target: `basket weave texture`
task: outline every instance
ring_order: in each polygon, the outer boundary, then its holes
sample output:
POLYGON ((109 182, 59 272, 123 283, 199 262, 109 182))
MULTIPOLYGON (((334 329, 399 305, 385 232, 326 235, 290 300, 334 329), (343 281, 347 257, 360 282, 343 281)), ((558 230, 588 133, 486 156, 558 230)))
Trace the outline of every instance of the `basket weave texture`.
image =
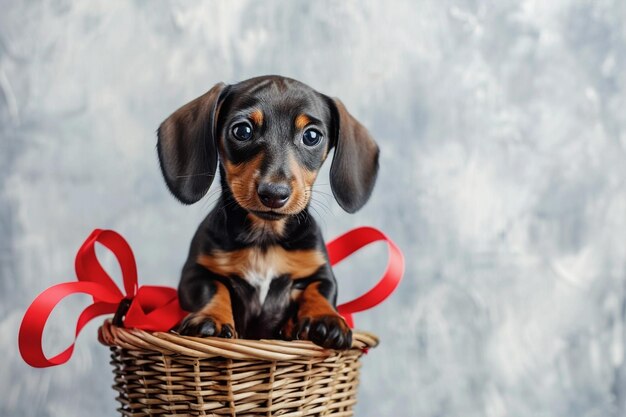
POLYGON ((352 348, 344 351, 326 350, 306 341, 251 340, 185 337, 172 333, 150 332, 113 326, 107 320, 100 330, 100 340, 111 348, 111 362, 114 374, 114 389, 118 391, 119 411, 123 416, 228 416, 232 417, 255 416, 280 416, 285 417, 326 416, 341 417, 352 416, 359 380, 360 358, 364 352, 378 344, 377 336, 361 332, 354 332, 352 348))

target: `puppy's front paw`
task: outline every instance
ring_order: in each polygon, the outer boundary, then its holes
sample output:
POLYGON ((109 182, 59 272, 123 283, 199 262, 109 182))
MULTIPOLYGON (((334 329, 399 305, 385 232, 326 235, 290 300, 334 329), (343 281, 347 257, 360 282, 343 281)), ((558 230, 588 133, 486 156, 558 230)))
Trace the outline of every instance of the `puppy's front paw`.
POLYGON ((202 313, 190 313, 182 322, 178 328, 178 332, 182 335, 202 337, 236 338, 236 334, 233 323, 223 323, 216 318, 202 313))
POLYGON ((320 346, 330 349, 347 349, 351 347, 352 343, 352 331, 342 317, 338 315, 323 315, 312 317, 299 317, 296 323, 288 323, 283 330, 283 336, 288 339, 309 340, 320 346))

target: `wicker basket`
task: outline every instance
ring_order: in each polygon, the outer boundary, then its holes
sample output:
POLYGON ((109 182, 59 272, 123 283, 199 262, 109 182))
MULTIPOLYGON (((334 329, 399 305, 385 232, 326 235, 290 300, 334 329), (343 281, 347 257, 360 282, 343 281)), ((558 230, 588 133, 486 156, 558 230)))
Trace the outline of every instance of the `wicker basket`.
POLYGON ((309 342, 300 341, 252 340, 184 337, 173 333, 148 332, 134 329, 130 330, 113 326, 108 321, 101 327, 100 340, 111 348, 111 363, 114 368, 114 389, 119 392, 120 412, 123 416, 229 416, 233 417, 252 416, 332 416, 337 417, 352 416, 359 380, 360 357, 369 349, 379 344, 377 337, 368 333, 354 332, 352 349, 341 351, 325 350, 309 342))

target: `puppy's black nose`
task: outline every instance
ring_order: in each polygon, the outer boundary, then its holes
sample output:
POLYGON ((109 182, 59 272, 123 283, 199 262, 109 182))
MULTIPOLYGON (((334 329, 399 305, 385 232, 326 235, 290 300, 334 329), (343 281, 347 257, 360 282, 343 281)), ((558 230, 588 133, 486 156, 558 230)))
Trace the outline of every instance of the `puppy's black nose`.
POLYGON ((262 203, 266 206, 273 209, 283 207, 289 199, 291 192, 291 190, 289 186, 283 183, 262 183, 258 186, 257 191, 258 195, 262 203))

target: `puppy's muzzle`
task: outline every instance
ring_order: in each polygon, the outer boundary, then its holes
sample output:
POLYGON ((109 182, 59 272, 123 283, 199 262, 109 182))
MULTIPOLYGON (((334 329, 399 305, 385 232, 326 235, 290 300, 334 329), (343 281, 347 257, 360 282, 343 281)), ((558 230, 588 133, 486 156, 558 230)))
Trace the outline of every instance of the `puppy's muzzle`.
POLYGON ((257 193, 262 204, 271 209, 277 209, 283 207, 288 201, 291 194, 291 189, 286 183, 275 183, 266 182, 259 184, 257 189, 257 193))

